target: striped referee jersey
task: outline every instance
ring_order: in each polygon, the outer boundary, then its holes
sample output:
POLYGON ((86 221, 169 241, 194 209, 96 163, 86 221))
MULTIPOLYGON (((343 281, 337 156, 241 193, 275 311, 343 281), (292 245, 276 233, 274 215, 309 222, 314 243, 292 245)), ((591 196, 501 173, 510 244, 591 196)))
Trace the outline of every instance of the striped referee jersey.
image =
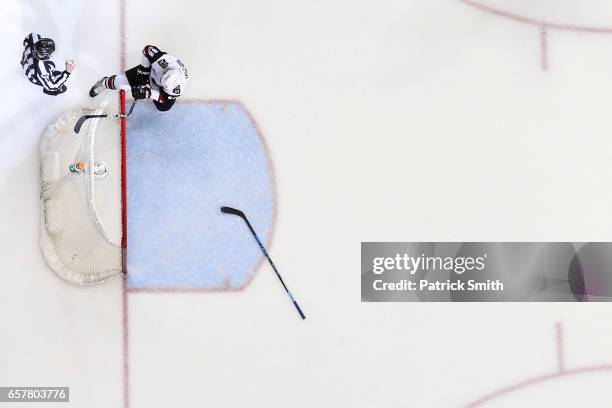
POLYGON ((55 64, 49 59, 38 59, 34 53, 34 45, 41 37, 39 34, 31 33, 24 39, 23 44, 25 48, 22 57, 21 64, 26 76, 31 83, 42 87, 45 94, 52 95, 58 95, 65 92, 67 88, 65 84, 70 74, 69 72, 56 70, 55 64))

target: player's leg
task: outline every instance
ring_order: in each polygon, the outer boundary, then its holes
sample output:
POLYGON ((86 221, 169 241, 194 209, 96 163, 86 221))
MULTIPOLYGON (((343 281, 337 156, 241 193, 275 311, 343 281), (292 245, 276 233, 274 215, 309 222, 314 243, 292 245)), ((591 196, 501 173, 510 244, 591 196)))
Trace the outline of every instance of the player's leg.
POLYGON ((91 89, 89 94, 92 98, 96 96, 106 89, 123 89, 129 92, 134 87, 149 83, 149 78, 148 73, 151 71, 139 65, 126 71, 125 70, 125 75, 113 75, 100 79, 91 89))
POLYGON ((112 76, 104 77, 96 82, 89 92, 90 97, 94 97, 100 94, 103 90, 107 89, 114 90, 119 89, 130 90, 130 84, 126 76, 122 75, 110 75, 112 76))

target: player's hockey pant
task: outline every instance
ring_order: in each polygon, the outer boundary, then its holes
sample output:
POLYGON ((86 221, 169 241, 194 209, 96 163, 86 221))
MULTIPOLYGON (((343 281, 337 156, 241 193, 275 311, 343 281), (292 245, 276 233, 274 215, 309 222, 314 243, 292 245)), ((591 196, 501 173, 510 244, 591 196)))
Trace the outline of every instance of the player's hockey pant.
POLYGON ((111 75, 105 80, 104 84, 107 89, 117 90, 122 89, 126 91, 131 91, 131 87, 129 82, 126 76, 122 75, 111 75))

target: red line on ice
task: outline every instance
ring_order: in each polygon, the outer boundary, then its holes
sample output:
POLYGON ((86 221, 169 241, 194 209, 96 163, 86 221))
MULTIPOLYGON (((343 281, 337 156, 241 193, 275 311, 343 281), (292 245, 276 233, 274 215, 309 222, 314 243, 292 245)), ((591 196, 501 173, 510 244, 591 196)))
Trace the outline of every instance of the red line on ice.
POLYGON ((123 272, 122 277, 122 313, 123 339, 123 394, 124 408, 129 408, 129 330, 128 332, 129 325, 128 302, 127 279, 127 274, 123 272))
POLYGON ((504 11, 481 3, 481 2, 474 0, 459 0, 467 5, 488 13, 502 17, 504 17, 517 22, 552 29, 568 31, 607 34, 612 33, 612 27, 604 27, 586 26, 567 24, 554 23, 549 21, 535 19, 510 12, 504 11))
POLYGON ((548 71, 548 56, 547 35, 547 31, 545 26, 541 26, 540 37, 541 58, 541 62, 542 70, 544 71, 548 71))
POLYGON ((558 359, 558 368, 559 372, 565 371, 565 352, 564 347, 563 328, 561 322, 557 322, 555 326, 556 336, 557 357, 558 359))
POLYGON ((128 288, 127 291, 129 293, 193 293, 209 293, 232 292, 236 292, 244 290, 248 285, 250 281, 244 285, 240 287, 234 288, 228 286, 221 288, 128 288))
POLYGON ((518 14, 502 10, 482 3, 476 0, 458 0, 469 6, 492 15, 509 19, 515 22, 540 27, 541 66, 543 71, 548 71, 548 60, 549 56, 548 47, 548 31, 552 29, 566 31, 583 33, 612 34, 612 27, 580 26, 582 25, 562 24, 528 17, 518 14))
POLYGON ((534 377, 511 385, 484 396, 466 405, 465 408, 471 408, 483 405, 485 403, 521 389, 536 385, 559 378, 584 374, 600 372, 612 371, 612 364, 604 364, 602 365, 585 367, 547 374, 534 377))
POLYGON ((538 376, 519 382, 512 384, 484 396, 466 405, 465 408, 473 408, 504 396, 513 392, 559 378, 584 374, 612 371, 612 365, 611 363, 592 366, 588 366, 569 370, 565 368, 565 359, 563 329, 561 321, 555 324, 556 342, 558 365, 558 370, 555 372, 538 376))
POLYGON ((125 70, 126 60, 126 0, 119 0, 119 7, 120 11, 119 20, 119 30, 120 52, 120 71, 122 74, 125 70))

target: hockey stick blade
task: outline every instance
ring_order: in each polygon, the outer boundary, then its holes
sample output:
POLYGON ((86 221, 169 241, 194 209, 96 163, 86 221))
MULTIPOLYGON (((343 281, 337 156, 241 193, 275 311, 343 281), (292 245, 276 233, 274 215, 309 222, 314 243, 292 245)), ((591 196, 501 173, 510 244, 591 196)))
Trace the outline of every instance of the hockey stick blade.
POLYGON ((279 272, 256 233, 245 214, 241 211, 237 209, 231 207, 223 206, 221 208, 221 212, 238 216, 244 220, 246 224, 256 241, 265 257, 266 257, 268 261, 294 305, 299 314, 302 319, 305 319, 306 317, 286 285, 279 272))
POLYGON ((231 207, 230 207, 225 206, 221 207, 221 212, 228 214, 231 214, 236 215, 244 219, 245 218, 246 218, 245 214, 241 211, 231 207))
POLYGON ((85 115, 80 117, 77 121, 74 128, 74 132, 78 134, 80 132, 81 128, 85 122, 86 121, 93 118, 103 118, 108 117, 108 114, 104 114, 102 115, 85 115))
POLYGON ((136 104, 136 100, 134 100, 130 108, 128 113, 125 115, 121 114, 117 115, 113 114, 113 115, 106 114, 92 115, 84 115, 79 118, 76 123, 74 128, 74 132, 78 134, 80 131, 84 123, 88 120, 94 118, 105 118, 110 117, 114 118, 129 117, 132 113, 134 109, 136 104))

